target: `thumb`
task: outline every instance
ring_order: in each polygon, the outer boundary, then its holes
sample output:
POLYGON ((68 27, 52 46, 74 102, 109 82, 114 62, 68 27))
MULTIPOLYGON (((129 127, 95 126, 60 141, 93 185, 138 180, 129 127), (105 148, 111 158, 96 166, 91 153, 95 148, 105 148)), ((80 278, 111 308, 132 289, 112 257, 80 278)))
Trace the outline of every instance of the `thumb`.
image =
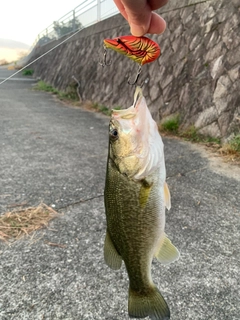
POLYGON ((131 22, 129 22, 132 35, 140 37, 141 36, 142 36, 147 33, 148 29, 148 25, 144 25, 138 24, 135 23, 130 21, 131 22))

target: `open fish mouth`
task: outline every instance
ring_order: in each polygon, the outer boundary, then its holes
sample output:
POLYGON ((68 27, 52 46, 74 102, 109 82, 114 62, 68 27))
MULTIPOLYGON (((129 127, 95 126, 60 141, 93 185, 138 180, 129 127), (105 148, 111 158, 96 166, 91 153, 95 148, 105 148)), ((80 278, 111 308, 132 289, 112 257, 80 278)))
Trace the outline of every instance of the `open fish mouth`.
POLYGON ((123 119, 130 119, 136 116, 137 112, 136 106, 141 98, 143 98, 143 95, 141 87, 137 86, 134 95, 134 101, 132 106, 126 109, 122 109, 118 110, 114 109, 112 111, 112 117, 116 117, 120 116, 123 119))

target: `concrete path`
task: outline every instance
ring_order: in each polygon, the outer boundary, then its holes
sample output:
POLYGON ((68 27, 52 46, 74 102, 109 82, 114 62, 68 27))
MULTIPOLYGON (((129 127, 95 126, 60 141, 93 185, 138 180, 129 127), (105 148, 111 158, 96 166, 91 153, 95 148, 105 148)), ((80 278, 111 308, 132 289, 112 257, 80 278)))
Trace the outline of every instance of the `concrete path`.
MULTIPOLYGON (((63 213, 61 217, 54 220, 48 229, 42 230, 29 237, 10 245, 0 243, 0 320, 58 320, 116 320, 129 319, 127 313, 128 278, 124 267, 115 273, 104 264, 102 251, 105 232, 105 218, 103 200, 103 193, 108 143, 108 118, 102 115, 67 106, 55 100, 53 95, 32 90, 32 82, 21 76, 16 76, 19 80, 12 80, 0 86, 0 212, 3 213, 18 204, 27 202, 28 206, 37 205, 42 201, 63 213), (59 247, 48 246, 49 241, 63 246, 59 247)), ((172 320, 240 320, 240 170, 223 164, 218 158, 210 158, 202 148, 173 139, 164 139, 168 182, 172 197, 172 209, 166 215, 166 232, 181 252, 181 259, 172 265, 165 267, 154 261, 152 271, 154 280, 167 301, 171 310, 172 320)), ((5 77, 10 72, 0 67, 0 79, 5 77)))

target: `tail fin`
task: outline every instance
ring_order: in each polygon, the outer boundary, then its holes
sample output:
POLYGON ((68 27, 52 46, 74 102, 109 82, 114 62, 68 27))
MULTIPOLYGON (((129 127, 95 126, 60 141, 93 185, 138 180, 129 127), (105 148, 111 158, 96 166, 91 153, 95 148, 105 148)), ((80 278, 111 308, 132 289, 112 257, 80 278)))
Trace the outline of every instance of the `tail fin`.
POLYGON ((154 286, 149 288, 148 292, 144 294, 133 291, 130 287, 129 292, 128 312, 130 317, 140 318, 144 318, 148 316, 153 320, 166 320, 170 319, 170 311, 166 302, 158 289, 154 286))

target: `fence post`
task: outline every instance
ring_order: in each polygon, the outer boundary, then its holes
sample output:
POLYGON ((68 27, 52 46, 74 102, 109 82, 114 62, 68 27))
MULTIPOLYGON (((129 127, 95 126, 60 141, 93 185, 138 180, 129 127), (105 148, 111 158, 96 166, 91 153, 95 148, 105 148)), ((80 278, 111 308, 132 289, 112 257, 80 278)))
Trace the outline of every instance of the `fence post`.
POLYGON ((97 21, 100 21, 101 19, 101 0, 97 0, 97 21))
POLYGON ((73 11, 73 24, 72 28, 73 26, 73 30, 74 32, 76 28, 75 17, 75 8, 73 11))

